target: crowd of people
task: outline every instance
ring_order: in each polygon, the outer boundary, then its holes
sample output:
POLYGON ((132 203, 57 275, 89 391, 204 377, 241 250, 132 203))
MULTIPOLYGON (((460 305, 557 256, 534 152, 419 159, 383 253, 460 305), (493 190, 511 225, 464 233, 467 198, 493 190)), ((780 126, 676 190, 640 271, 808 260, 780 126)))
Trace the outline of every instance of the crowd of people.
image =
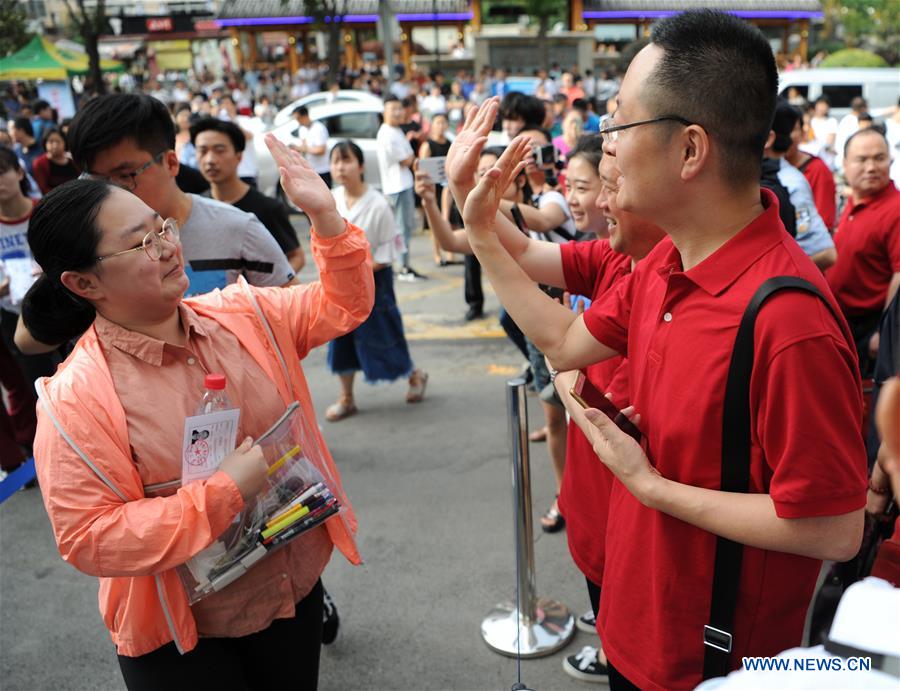
MULTIPOLYGON (((799 645, 823 559, 843 563, 858 554, 867 520, 893 521, 889 500, 900 487, 896 420, 900 267, 900 107, 878 122, 860 99, 841 122, 829 116, 829 102, 779 98, 775 59, 763 35, 740 19, 712 11, 693 11, 660 21, 624 75, 539 69, 533 95, 510 90, 505 70, 487 68, 478 76, 411 73, 389 83, 373 64, 330 80, 320 66, 299 71, 119 82, 113 94, 83 99, 74 118, 61 122, 46 102, 8 93, 9 137, 0 143, 0 377, 9 404, 0 408, 0 460, 9 473, 34 454, 43 498, 63 559, 101 579, 101 611, 115 643, 125 684, 134 689, 209 682, 214 669, 223 687, 293 685, 296 678, 252 679, 260 650, 299 659, 309 688, 317 685, 319 646, 332 640, 338 617, 320 579, 334 547, 356 564, 355 517, 319 431, 323 467, 346 511, 263 560, 233 586, 190 604, 174 570, 211 543, 261 491, 269 469, 256 440, 295 399, 308 421, 317 420, 300 360, 324 344, 341 393, 324 415, 333 424, 357 413, 356 372, 369 383, 406 380, 408 404, 422 403, 430 376, 413 362, 393 283, 428 279, 409 262, 415 230, 430 231, 436 268, 465 262, 465 320, 485 319, 482 273, 503 303, 499 321, 516 350, 545 417, 530 441, 547 443, 557 497, 539 519, 544 532, 565 531, 572 558, 585 577, 590 608, 577 623, 601 639, 563 661, 570 676, 620 689, 690 688, 736 669, 743 657, 774 655, 799 645), (311 222, 308 246, 320 278, 304 285, 296 276, 309 260, 284 202, 260 193, 254 139, 282 105, 325 88, 363 88, 384 97, 383 122, 377 136, 380 190, 365 180, 365 152, 351 139, 330 146, 328 130, 301 105, 289 142, 264 135, 286 200, 311 222), (180 486, 182 452, 170 433, 191 416, 209 373, 225 374, 228 396, 242 411, 236 438, 244 440, 207 480, 180 486), (884 402, 878 431, 862 381, 872 379, 884 402), (433 181, 423 161, 440 157, 447 178, 433 181), (752 315, 749 353, 737 358, 747 315, 752 315), (286 574, 283 588, 267 587, 277 574, 286 574)), ((897 535, 884 543, 871 573, 900 585, 897 535)), ((847 647, 883 657, 900 654, 896 639, 878 651, 844 638, 821 654, 840 654, 847 647)), ((742 684, 741 672, 704 688, 742 684)))

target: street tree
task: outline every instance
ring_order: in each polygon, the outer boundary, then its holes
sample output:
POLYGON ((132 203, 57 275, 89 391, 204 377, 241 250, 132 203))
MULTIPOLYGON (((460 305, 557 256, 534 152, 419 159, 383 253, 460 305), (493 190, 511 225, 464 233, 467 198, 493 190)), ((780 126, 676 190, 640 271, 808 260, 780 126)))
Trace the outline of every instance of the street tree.
POLYGON ((89 81, 91 82, 93 91, 99 94, 105 93, 105 83, 103 79, 99 51, 99 36, 106 32, 108 21, 106 15, 106 0, 95 0, 92 7, 87 7, 87 0, 64 0, 72 26, 84 42, 85 50, 89 60, 89 81))
POLYGON ((547 36, 552 20, 560 16, 565 7, 565 3, 561 3, 556 0, 525 0, 524 5, 528 15, 538 23, 538 33, 537 38, 540 64, 549 68, 549 48, 547 36))
POLYGON ((29 40, 27 29, 27 18, 24 7, 18 0, 0 0, 0 57, 4 57, 22 48, 29 40))
MULTIPOLYGON (((306 14, 314 18, 314 28, 327 34, 329 80, 335 80, 340 68, 340 62, 342 38, 342 20, 347 11, 347 0, 304 0, 304 9, 306 14)), ((280 0, 283 6, 288 4, 290 0, 280 0)))

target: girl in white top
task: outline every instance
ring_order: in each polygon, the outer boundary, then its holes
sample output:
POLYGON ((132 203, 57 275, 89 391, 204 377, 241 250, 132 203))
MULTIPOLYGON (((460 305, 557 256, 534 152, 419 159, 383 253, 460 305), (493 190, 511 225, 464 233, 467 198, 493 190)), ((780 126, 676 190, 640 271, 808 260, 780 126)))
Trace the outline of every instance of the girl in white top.
POLYGON ((330 170, 333 182, 337 185, 332 191, 339 213, 352 223, 365 230, 372 252, 375 283, 375 299, 372 312, 368 319, 354 331, 331 342, 328 349, 328 365, 341 379, 340 399, 326 410, 326 418, 333 423, 357 412, 353 391, 355 372, 361 370, 367 382, 393 381, 402 377, 408 378, 407 403, 423 401, 428 374, 415 367, 410 357, 394 292, 392 264, 406 249, 387 199, 363 181, 364 161, 363 153, 357 145, 348 140, 337 143, 331 151, 330 170))

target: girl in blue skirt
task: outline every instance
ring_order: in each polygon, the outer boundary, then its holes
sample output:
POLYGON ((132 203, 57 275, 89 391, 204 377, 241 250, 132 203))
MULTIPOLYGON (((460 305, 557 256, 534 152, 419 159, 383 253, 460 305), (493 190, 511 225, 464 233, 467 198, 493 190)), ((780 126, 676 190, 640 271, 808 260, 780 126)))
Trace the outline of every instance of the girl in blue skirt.
POLYGON ((328 365, 341 379, 340 399, 326 410, 326 418, 332 423, 357 413, 353 391, 355 373, 361 370, 366 381, 372 383, 408 378, 407 403, 416 403, 423 400, 428 377, 427 373, 415 367, 410 357, 394 292, 392 263, 404 252, 404 242, 387 200, 363 181, 364 161, 363 153, 355 143, 345 140, 335 145, 331 151, 330 170, 335 187, 332 191, 340 214, 352 223, 365 230, 372 251, 375 286, 375 299, 372 312, 368 319, 355 330, 331 342, 328 349, 328 365))

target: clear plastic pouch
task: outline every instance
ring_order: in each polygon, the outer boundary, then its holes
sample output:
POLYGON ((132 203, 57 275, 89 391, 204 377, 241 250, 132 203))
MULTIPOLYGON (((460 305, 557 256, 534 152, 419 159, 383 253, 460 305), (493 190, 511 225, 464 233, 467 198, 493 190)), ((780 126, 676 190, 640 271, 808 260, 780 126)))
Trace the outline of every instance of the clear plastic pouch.
POLYGON ((266 489, 247 505, 230 526, 211 545, 176 569, 191 604, 214 592, 222 590, 271 552, 280 548, 298 536, 322 524, 342 510, 342 503, 335 484, 329 474, 323 450, 304 417, 299 402, 294 402, 271 428, 254 443, 260 445, 269 468, 266 489))

